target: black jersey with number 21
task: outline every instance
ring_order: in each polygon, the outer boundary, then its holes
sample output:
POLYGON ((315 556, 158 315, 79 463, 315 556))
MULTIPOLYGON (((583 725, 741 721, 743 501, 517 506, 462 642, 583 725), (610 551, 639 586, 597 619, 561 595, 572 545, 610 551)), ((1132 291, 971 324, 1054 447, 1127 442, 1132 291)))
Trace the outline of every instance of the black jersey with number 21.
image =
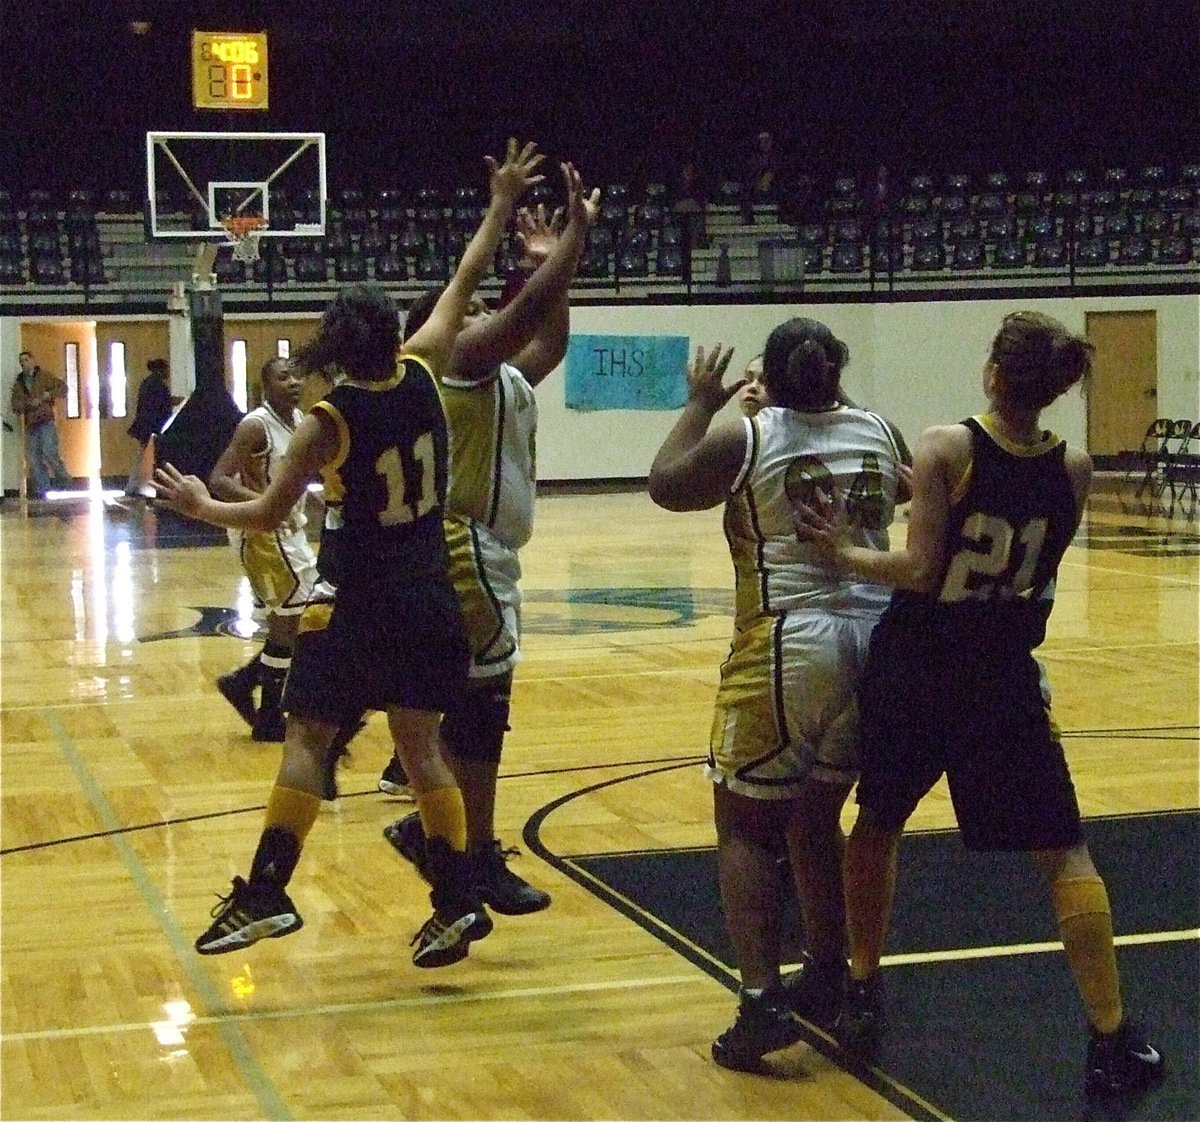
MULTIPOLYGON (((1076 499, 1065 464, 1065 443, 1048 432, 1036 445, 1015 446, 986 429, 975 417, 963 422, 971 433, 972 451, 970 474, 962 495, 953 498, 947 526, 946 563, 933 611, 945 638, 948 624, 965 643, 980 640, 1033 648, 1041 644, 1054 597, 1057 569, 1078 525, 1076 499)), ((915 594, 899 592, 893 603, 924 599, 915 594)))

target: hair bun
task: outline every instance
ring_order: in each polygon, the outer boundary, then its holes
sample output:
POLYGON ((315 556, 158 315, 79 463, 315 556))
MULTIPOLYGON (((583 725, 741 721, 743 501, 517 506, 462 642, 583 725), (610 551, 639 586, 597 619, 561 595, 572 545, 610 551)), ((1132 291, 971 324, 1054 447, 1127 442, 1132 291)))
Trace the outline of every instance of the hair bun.
POLYGON ((1051 360, 1056 369, 1074 379, 1082 376, 1089 369, 1094 348, 1090 342, 1078 336, 1069 335, 1055 338, 1051 348, 1051 360))
POLYGON ((1040 312, 1021 311, 1006 316, 991 348, 990 359, 999 373, 1004 394, 1012 404, 1025 408, 1042 409, 1090 372, 1094 347, 1086 338, 1072 333, 1060 322, 1040 312))

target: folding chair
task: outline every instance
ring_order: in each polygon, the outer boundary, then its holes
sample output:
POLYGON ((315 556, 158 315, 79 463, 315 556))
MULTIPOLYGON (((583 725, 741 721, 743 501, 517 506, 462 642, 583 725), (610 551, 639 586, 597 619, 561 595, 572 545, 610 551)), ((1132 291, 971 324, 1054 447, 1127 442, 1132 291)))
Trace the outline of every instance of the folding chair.
POLYGON ((1155 460, 1174 422, 1169 418, 1158 418, 1149 425, 1138 448, 1126 450, 1120 453, 1119 462, 1124 464, 1125 469, 1122 478, 1122 487, 1129 485, 1135 477, 1141 475, 1136 494, 1139 498, 1153 476, 1155 460))
POLYGON ((1176 425, 1186 425, 1187 429, 1181 443, 1177 449, 1169 453, 1164 472, 1166 483, 1170 488, 1172 505, 1175 501, 1177 484, 1181 494, 1186 491, 1195 503, 1198 497, 1198 487, 1200 487, 1200 421, 1195 422, 1181 421, 1176 425))
POLYGON ((1152 496, 1156 497, 1162 494, 1168 484, 1168 471, 1174 460, 1187 444, 1193 423, 1186 419, 1167 421, 1167 426, 1156 451, 1150 456, 1135 496, 1139 497, 1148 486, 1152 496))

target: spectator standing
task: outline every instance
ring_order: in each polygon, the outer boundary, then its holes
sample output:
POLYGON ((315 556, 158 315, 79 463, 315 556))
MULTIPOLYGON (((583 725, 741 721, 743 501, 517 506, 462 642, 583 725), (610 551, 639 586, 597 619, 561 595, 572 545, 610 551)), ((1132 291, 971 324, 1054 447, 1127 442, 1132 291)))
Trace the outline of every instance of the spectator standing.
POLYGON ((139 450, 130 468, 125 490, 126 497, 142 497, 142 490, 149 482, 145 469, 146 454, 151 441, 160 431, 171 414, 173 403, 169 378, 169 365, 165 359, 153 358, 147 362, 148 375, 139 385, 134 418, 126 432, 138 442, 139 450))
POLYGON ((695 163, 689 160, 682 165, 675 185, 671 211, 678 219, 685 232, 687 244, 690 249, 707 248, 708 244, 706 229, 706 193, 700 181, 695 163))
POLYGON ((66 398, 67 386, 63 380, 34 363, 31 351, 22 351, 19 355, 20 370, 14 380, 10 400, 12 414, 21 418, 25 439, 26 466, 28 472, 31 498, 44 499, 52 483, 64 488, 72 486, 73 481, 61 458, 55 411, 55 401, 66 398))

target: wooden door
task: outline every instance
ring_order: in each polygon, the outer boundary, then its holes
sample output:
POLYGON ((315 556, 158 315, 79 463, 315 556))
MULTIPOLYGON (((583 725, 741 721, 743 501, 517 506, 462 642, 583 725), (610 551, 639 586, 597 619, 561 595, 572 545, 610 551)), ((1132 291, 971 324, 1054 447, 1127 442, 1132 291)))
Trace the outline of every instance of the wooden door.
POLYGON ((101 403, 97 402, 96 372, 93 361, 91 324, 85 321, 28 321, 21 324, 21 349, 31 351, 35 362, 54 374, 74 384, 75 416, 67 402, 57 402, 56 411, 61 456, 70 475, 78 480, 92 477, 96 462, 92 424, 101 403), (75 360, 75 372, 73 378, 68 369, 68 350, 75 360))
POLYGON ((1090 312, 1086 313, 1086 335, 1096 348, 1091 381, 1087 395, 1087 425, 1088 451, 1095 457, 1114 456, 1122 451, 1139 447, 1146 429, 1157 416, 1157 313, 1151 311, 1090 312))
POLYGON ((139 454, 139 444, 126 432, 134 417, 138 388, 148 375, 147 362, 154 358, 170 359, 169 324, 165 321, 100 322, 95 325, 100 395, 104 403, 99 422, 100 476, 111 484, 124 481, 135 456, 139 454), (125 384, 123 411, 120 405, 119 387, 122 374, 120 367, 122 361, 125 384))
POLYGON ((232 370, 232 351, 236 343, 244 342, 246 351, 247 406, 252 408, 261 401, 259 386, 261 369, 266 362, 278 355, 280 342, 286 340, 292 354, 316 332, 320 319, 252 320, 226 317, 224 324, 224 340, 227 359, 227 370, 232 370))

